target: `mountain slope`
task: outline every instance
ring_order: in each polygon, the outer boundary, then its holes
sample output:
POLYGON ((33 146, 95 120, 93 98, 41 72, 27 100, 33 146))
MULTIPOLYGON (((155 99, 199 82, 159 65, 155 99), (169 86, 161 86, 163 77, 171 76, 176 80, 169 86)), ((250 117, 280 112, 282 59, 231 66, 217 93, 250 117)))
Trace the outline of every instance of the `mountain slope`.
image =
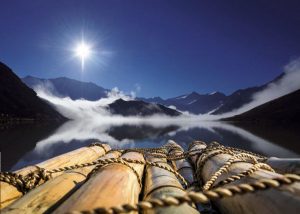
POLYGON ((164 100, 162 98, 158 97, 146 99, 138 98, 140 100, 147 101, 145 102, 157 103, 168 106, 175 106, 178 110, 183 111, 188 111, 191 113, 198 114, 202 114, 207 113, 221 106, 226 97, 223 93, 217 92, 210 94, 200 94, 196 92, 192 92, 192 93, 164 100))
MULTIPOLYGON (((149 103, 160 104, 166 106, 174 106, 181 111, 187 111, 194 114, 205 114, 209 113, 214 114, 220 114, 232 111, 232 110, 237 109, 252 101, 253 95, 265 89, 269 83, 274 83, 280 80, 285 74, 281 74, 273 80, 263 85, 238 90, 228 96, 220 92, 216 92, 208 94, 200 94, 196 92, 172 98, 162 99, 161 97, 145 98, 140 97, 135 100, 144 101, 149 103)), ((34 77, 28 76, 22 79, 29 87, 33 88, 38 85, 45 87, 55 95, 64 97, 67 96, 73 99, 84 99, 94 101, 107 96, 108 90, 93 83, 83 82, 63 77, 52 79, 41 79, 34 77)))
POLYGON ((273 80, 267 83, 260 86, 245 88, 247 89, 241 89, 234 92, 228 96, 220 92, 216 92, 209 94, 200 94, 196 92, 192 92, 192 93, 172 98, 166 99, 165 100, 159 97, 149 98, 138 98, 138 100, 142 100, 148 102, 163 104, 163 105, 170 106, 170 105, 174 106, 179 110, 183 111, 187 111, 194 114, 204 114, 208 113, 215 114, 220 114, 232 111, 232 110, 237 109, 248 103, 252 101, 252 98, 254 94, 259 92, 263 90, 271 83, 275 83, 281 79, 284 75, 283 73, 277 77, 273 80))
POLYGON ((64 77, 61 77, 53 79, 42 79, 30 76, 26 76, 26 77, 21 80, 25 83, 25 84, 31 88, 35 88, 37 86, 41 86, 46 88, 52 92, 54 94, 58 96, 66 97, 67 96, 74 100, 79 99, 84 99, 94 101, 104 97, 107 97, 107 92, 109 91, 93 83, 89 82, 83 82, 76 80, 64 77))
POLYGON ((159 114, 171 116, 180 116, 178 115, 182 114, 175 110, 171 109, 159 104, 147 103, 143 101, 138 101, 134 100, 130 101, 126 101, 122 99, 119 99, 114 102, 110 104, 109 103, 108 110, 113 114, 118 114, 124 116, 148 116, 156 114, 159 114))
POLYGON ((300 122, 300 89, 294 92, 276 99, 259 106, 251 110, 239 115, 227 119, 225 120, 236 121, 270 121, 278 123, 282 122, 286 122, 293 123, 300 122))
POLYGON ((66 119, 57 112, 45 101, 39 98, 37 95, 32 89, 28 87, 15 75, 11 69, 4 64, 0 62, 0 120, 6 120, 19 118, 20 119, 48 120, 61 120, 66 119))
POLYGON ((251 102, 253 100, 252 98, 254 94, 262 91, 271 83, 275 83, 279 81, 285 74, 283 73, 281 74, 271 81, 267 83, 260 86, 245 88, 247 89, 241 89, 236 91, 230 95, 226 97, 222 106, 212 113, 213 114, 220 114, 228 112, 230 112, 241 107, 246 104, 251 102))

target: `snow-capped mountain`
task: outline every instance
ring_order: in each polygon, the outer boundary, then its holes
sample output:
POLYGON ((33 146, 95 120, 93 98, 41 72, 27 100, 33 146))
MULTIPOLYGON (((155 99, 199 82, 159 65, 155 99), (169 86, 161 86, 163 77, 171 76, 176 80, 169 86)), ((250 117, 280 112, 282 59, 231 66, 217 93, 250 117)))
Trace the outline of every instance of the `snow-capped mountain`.
MULTIPOLYGON (((160 104, 169 107, 175 108, 180 111, 186 111, 193 114, 220 114, 232 111, 232 110, 237 109, 246 104, 252 101, 252 98, 254 94, 261 91, 266 88, 269 83, 278 81, 284 75, 282 74, 272 81, 261 86, 252 87, 238 90, 227 96, 227 95, 217 91, 211 93, 203 94, 193 92, 172 98, 164 99, 160 97, 147 98, 139 97, 135 99, 138 100, 150 103, 160 104)), ((109 90, 90 82, 90 83, 75 80, 64 77, 61 77, 53 79, 43 79, 29 76, 22 79, 25 84, 33 89, 37 85, 45 86, 53 90, 54 94, 71 97, 73 99, 97 100, 106 96, 109 90)))

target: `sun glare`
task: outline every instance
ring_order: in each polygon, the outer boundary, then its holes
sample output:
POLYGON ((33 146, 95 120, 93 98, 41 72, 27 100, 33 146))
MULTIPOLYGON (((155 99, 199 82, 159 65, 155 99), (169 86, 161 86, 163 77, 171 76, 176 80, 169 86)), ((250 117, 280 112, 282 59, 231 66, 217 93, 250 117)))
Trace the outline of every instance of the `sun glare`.
POLYGON ((84 67, 85 59, 86 59, 90 56, 91 52, 91 47, 83 41, 77 45, 75 49, 75 53, 77 57, 79 57, 81 61, 81 66, 83 71, 84 67))

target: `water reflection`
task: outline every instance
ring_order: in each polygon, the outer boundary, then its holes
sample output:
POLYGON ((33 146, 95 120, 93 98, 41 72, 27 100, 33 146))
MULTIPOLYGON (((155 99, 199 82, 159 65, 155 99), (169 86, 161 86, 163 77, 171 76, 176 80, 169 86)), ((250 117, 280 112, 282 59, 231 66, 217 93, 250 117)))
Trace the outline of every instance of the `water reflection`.
POLYGON ((1 153, 0 168, 4 171, 9 169, 13 166, 29 151, 34 150, 36 143, 50 136, 60 125, 53 123, 50 124, 45 123, 41 124, 23 124, 3 126, 0 125, 0 149, 1 153))
MULTIPOLYGON (((263 135, 264 131, 260 131, 257 135, 254 127, 237 125, 222 122, 186 121, 182 122, 175 121, 161 125, 148 123, 126 124, 120 124, 97 121, 70 121, 57 128, 53 134, 53 129, 48 129, 41 127, 34 127, 26 126, 21 129, 13 129, 4 133, 0 134, 1 150, 3 153, 2 162, 2 170, 17 169, 29 164, 33 164, 44 160, 65 152, 87 145, 96 140, 110 144, 114 148, 153 147, 157 147, 163 145, 169 139, 173 139, 185 148, 194 140, 202 140, 207 142, 218 141, 225 145, 237 147, 270 156, 285 157, 299 157, 300 147, 295 142, 299 142, 300 134, 295 131, 293 135, 289 134, 289 144, 275 137, 269 137, 273 135, 266 131, 267 136, 263 135)), ((275 135, 282 133, 287 134, 289 130, 277 128, 275 135)))

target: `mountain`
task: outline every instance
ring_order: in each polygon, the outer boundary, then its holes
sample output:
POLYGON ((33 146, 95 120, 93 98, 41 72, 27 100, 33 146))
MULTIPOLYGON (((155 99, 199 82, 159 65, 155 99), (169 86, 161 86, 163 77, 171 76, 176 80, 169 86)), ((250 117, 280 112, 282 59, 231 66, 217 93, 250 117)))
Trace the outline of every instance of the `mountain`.
POLYGON ((196 114, 202 114, 207 113, 221 106, 225 100, 226 96, 225 94, 219 92, 215 92, 210 94, 198 94, 197 92, 193 92, 190 94, 174 98, 168 99, 166 101, 168 105, 173 105, 180 110, 185 111, 196 114))
POLYGON ((254 94, 259 92, 263 90, 271 83, 275 83, 281 79, 285 74, 281 74, 273 80, 267 83, 260 86, 251 87, 244 89, 240 89, 234 92, 228 96, 220 92, 215 92, 208 94, 200 94, 196 92, 193 92, 189 94, 183 95, 177 97, 166 99, 165 100, 159 97, 149 98, 137 98, 138 100, 142 100, 146 102, 157 103, 162 104, 166 106, 175 106, 177 110, 183 111, 187 111, 194 114, 203 114, 207 113, 214 114, 220 114, 232 111, 232 110, 237 109, 248 103, 252 101, 252 98, 254 94))
POLYGON ((222 93, 218 92, 216 92, 209 94, 200 94, 196 92, 192 92, 192 93, 164 100, 162 98, 158 97, 146 99, 144 98, 137 98, 140 100, 147 101, 145 102, 157 103, 162 104, 168 106, 175 106, 178 110, 183 111, 187 111, 191 113, 198 114, 204 114, 216 109, 222 105, 226 97, 226 95, 222 93))
POLYGON ((12 70, 4 64, 0 62, 0 121, 3 120, 5 121, 13 119, 22 119, 45 120, 64 120, 65 118, 53 109, 52 106, 45 101, 39 98, 35 92, 30 88, 24 84, 18 76, 14 74, 12 70))
POLYGON ((291 123, 300 123, 300 90, 296 91, 266 103, 250 110, 244 113, 230 118, 226 118, 226 120, 233 121, 250 121, 252 122, 254 121, 261 122, 259 121, 280 123, 284 122, 291 123))
MULTIPOLYGON (((244 89, 240 89, 227 96, 220 92, 215 92, 208 94, 201 94, 194 92, 172 98, 164 99, 160 97, 146 98, 140 97, 135 100, 156 104, 160 104, 166 106, 173 106, 180 111, 187 111, 194 114, 220 114, 232 111, 232 110, 237 109, 252 101, 253 95, 265 89, 269 83, 274 83, 280 80, 285 74, 281 74, 273 80, 260 86, 251 87, 244 89)), ((90 82, 83 82, 63 77, 52 79, 40 79, 32 76, 28 76, 22 79, 29 87, 34 88, 39 85, 45 87, 57 96, 68 96, 73 99, 84 99, 94 101, 107 96, 109 90, 90 82)))
POLYGON ((145 101, 140 101, 136 100, 126 101, 122 99, 119 99, 114 102, 108 105, 108 109, 112 114, 116 114, 124 116, 148 116, 156 114, 161 114, 171 116, 177 116, 181 115, 181 113, 177 111, 164 106, 159 104, 149 103, 143 102, 145 101))
POLYGON ((252 96, 256 93, 263 90, 265 86, 261 86, 259 87, 252 87, 245 89, 241 89, 236 91, 224 99, 222 104, 219 108, 212 112, 212 114, 220 114, 232 111, 232 110, 237 109, 248 103, 250 103, 252 100, 252 96))
POLYGON ((31 88, 35 88, 37 86, 41 86, 46 88, 52 92, 54 94, 58 96, 64 97, 68 96, 72 99, 84 99, 94 101, 104 97, 107 97, 107 93, 109 90, 103 88, 93 83, 89 82, 83 82, 76 80, 64 77, 62 77, 51 79, 42 79, 30 76, 26 76, 26 77, 21 80, 25 83, 25 84, 31 88))
POLYGON ((245 89, 241 89, 236 91, 230 95, 226 97, 222 106, 221 106, 211 114, 220 114, 233 111, 235 109, 237 109, 248 103, 249 103, 253 100, 253 96, 254 94, 264 90, 269 84, 278 82, 285 74, 283 73, 281 74, 271 81, 264 84, 260 86, 250 87, 245 89))

